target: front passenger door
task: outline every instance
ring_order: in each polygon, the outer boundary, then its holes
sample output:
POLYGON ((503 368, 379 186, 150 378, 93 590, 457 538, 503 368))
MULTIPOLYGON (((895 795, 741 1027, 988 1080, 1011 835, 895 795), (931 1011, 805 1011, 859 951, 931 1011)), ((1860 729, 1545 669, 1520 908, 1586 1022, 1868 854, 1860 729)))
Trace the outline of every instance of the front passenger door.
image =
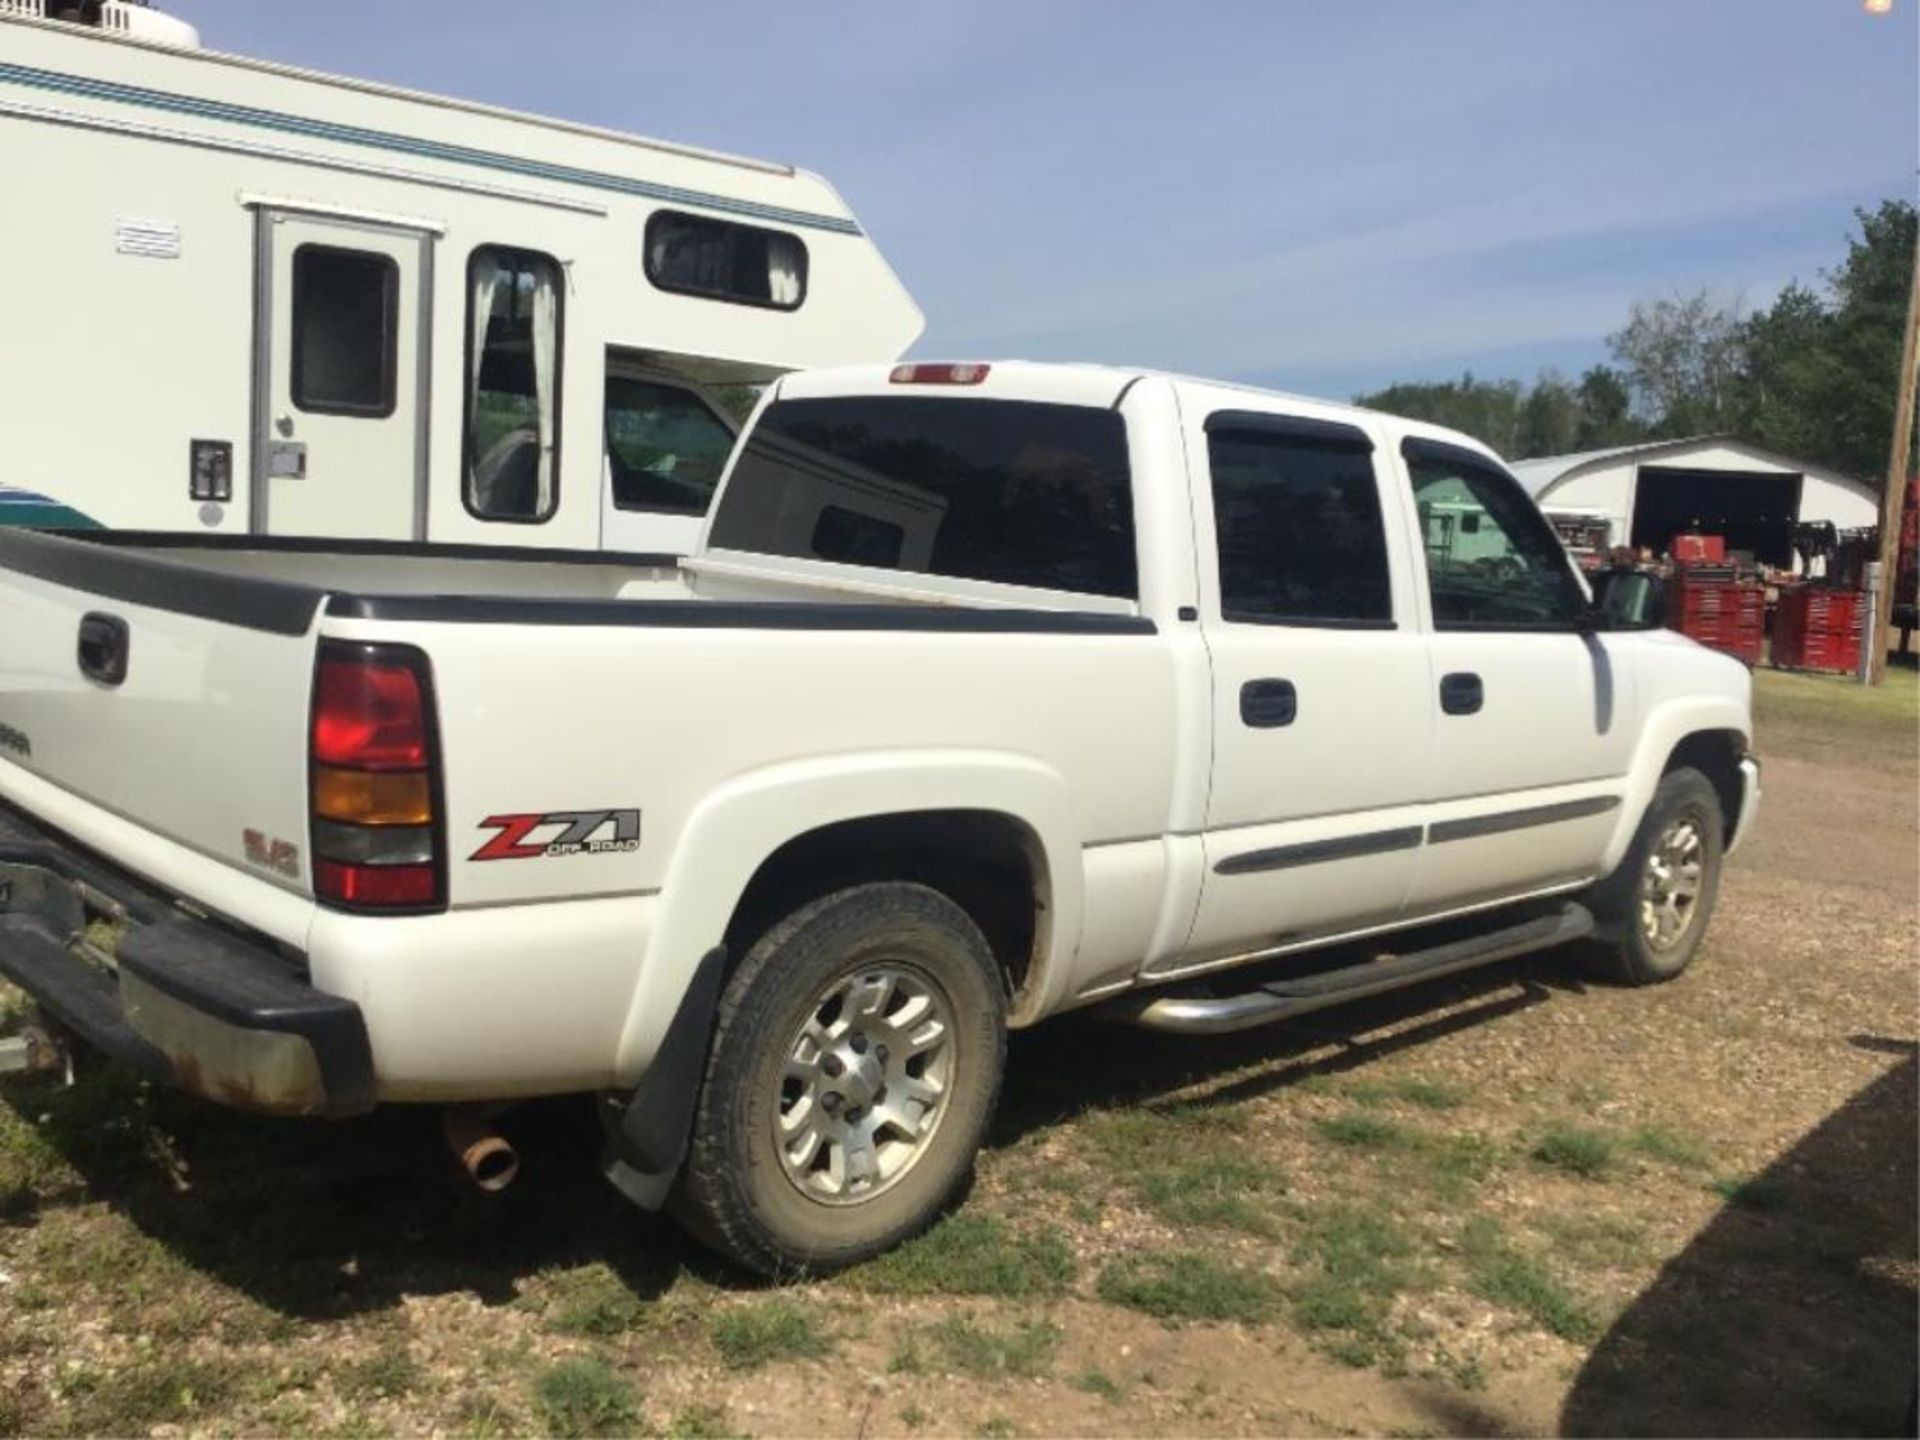
POLYGON ((1520 485, 1492 459, 1462 447, 1411 438, 1402 447, 1423 548, 1431 629, 1434 750, 1428 785, 1428 833, 1408 905, 1410 914, 1442 910, 1590 879, 1616 822, 1636 727, 1633 672, 1611 652, 1607 636, 1581 633, 1586 597, 1557 538, 1520 485))

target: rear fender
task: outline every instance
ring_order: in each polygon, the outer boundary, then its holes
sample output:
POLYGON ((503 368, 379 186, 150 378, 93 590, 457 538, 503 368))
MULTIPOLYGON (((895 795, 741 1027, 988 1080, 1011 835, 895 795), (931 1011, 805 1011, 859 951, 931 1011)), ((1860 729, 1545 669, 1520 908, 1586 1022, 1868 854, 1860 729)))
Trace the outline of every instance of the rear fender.
POLYGON ((1024 756, 981 751, 915 751, 814 758, 749 772, 720 787, 696 809, 674 844, 653 929, 617 1054, 616 1069, 624 1084, 637 1081, 653 1058, 702 958, 721 943, 736 908, 760 866, 784 845, 827 825, 893 814, 953 809, 1002 813, 1024 824, 1038 839, 1049 871, 1050 911, 1039 919, 1039 949, 1024 1011, 1039 1015, 1056 1006, 1068 983, 1083 916, 1083 869, 1068 788, 1059 773, 1024 756))

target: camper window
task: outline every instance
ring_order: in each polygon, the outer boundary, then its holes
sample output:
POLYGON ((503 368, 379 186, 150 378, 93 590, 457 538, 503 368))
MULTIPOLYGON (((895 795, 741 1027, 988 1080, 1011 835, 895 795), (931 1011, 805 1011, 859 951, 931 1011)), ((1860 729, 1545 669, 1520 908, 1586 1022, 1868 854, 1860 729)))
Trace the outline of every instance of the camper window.
POLYGON ((686 389, 622 375, 607 376, 605 402, 606 446, 615 508, 703 516, 734 444, 734 434, 712 410, 686 389))
POLYGON ((292 261, 292 328, 291 391, 294 404, 304 412, 376 418, 392 415, 395 407, 398 269, 394 259, 378 253, 304 243, 295 250, 292 261))
POLYGON ((533 252, 489 246, 475 249, 468 266, 467 379, 464 498, 469 511, 483 520, 537 524, 551 517, 557 503, 559 394, 562 310, 560 266, 550 257, 533 252))
POLYGON ((808 251, 796 235, 662 209, 648 219, 644 243, 644 267, 648 280, 661 290, 730 302, 787 310, 796 310, 805 298, 808 273, 808 251))
POLYGON ((1371 452, 1361 445, 1209 425, 1208 441, 1223 615, 1230 621, 1271 624, 1391 627, 1392 607, 1385 533, 1371 452))

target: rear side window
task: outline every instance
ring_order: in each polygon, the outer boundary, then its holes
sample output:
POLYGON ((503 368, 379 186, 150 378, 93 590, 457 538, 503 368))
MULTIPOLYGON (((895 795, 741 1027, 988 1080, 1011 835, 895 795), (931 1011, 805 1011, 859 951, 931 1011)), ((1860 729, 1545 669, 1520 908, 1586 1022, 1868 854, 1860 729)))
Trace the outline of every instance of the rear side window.
POLYGON ((485 245, 474 250, 468 266, 466 445, 464 497, 468 510, 481 520, 532 523, 549 519, 557 505, 559 412, 563 292, 559 262, 536 252, 485 245))
POLYGON ((787 310, 797 309, 805 297, 808 273, 808 251, 798 235, 673 211, 657 211, 648 220, 644 242, 644 269, 650 283, 663 290, 730 302, 787 310))
POLYGON ((1362 432, 1347 427, 1236 420, 1216 415, 1207 426, 1223 617, 1229 621, 1386 628, 1393 624, 1385 535, 1370 444, 1362 432))
POLYGON ((1138 592, 1125 422, 1112 410, 1041 403, 886 396, 783 401, 768 407, 748 438, 715 516, 709 542, 714 547, 1053 590, 1131 598, 1138 592))
POLYGON ((1436 442, 1409 440, 1403 445, 1422 529, 1435 627, 1442 630, 1563 630, 1573 628, 1586 603, 1559 540, 1540 512, 1511 476, 1472 452, 1436 442))
POLYGON ((379 253, 303 243, 292 255, 292 348, 290 386, 294 405, 304 412, 378 418, 392 414, 396 403, 398 267, 393 258, 379 253))

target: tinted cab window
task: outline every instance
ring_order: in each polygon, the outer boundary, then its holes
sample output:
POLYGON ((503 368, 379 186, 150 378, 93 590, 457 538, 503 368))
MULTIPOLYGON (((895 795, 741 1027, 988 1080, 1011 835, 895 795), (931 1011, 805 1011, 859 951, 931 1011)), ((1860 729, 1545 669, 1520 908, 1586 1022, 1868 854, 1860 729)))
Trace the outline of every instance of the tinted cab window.
POLYGON ((1492 463, 1468 451, 1437 443, 1409 440, 1404 448, 1421 527, 1435 626, 1441 630, 1571 629, 1586 605, 1564 551, 1549 525, 1516 481, 1492 463))
POLYGON ((711 547, 1130 599, 1137 595, 1133 514, 1124 423, 1115 411, 1079 406, 977 399, 883 396, 780 401, 769 407, 749 435, 708 536, 711 547))
POLYGON ((1224 413, 1210 417, 1207 427, 1223 618, 1254 623, 1363 627, 1392 625, 1392 606, 1384 529, 1370 443, 1362 432, 1351 427, 1224 413))
POLYGON ((613 503, 617 509, 704 515, 733 446, 735 433, 695 395, 677 386, 612 374, 606 380, 605 407, 606 442, 613 503))

